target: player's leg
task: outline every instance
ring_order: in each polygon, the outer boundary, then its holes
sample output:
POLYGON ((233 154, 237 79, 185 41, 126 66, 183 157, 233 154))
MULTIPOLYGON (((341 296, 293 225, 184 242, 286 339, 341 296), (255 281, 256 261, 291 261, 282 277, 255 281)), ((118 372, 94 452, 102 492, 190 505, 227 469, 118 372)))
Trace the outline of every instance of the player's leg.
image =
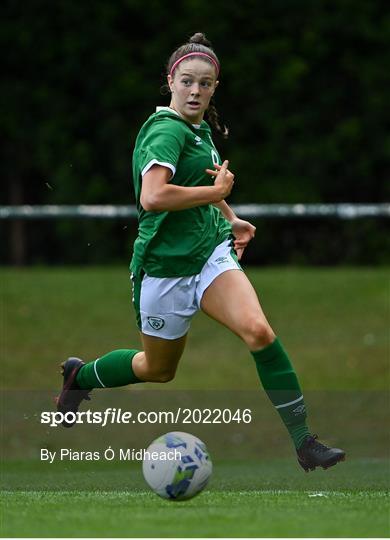
POLYGON ((187 334, 191 319, 196 310, 194 301, 195 279, 183 278, 152 278, 142 275, 138 281, 133 279, 134 289, 134 304, 144 350, 122 349, 112 351, 87 364, 77 358, 68 359, 63 365, 63 388, 57 400, 57 409, 61 412, 76 412, 83 399, 89 399, 88 392, 95 388, 117 387, 142 382, 167 382, 173 378, 179 361, 184 349, 187 334), (171 308, 178 305, 177 313, 171 308))
POLYGON ((263 348, 275 341, 275 335, 262 310, 256 293, 251 283, 243 271, 238 270, 228 270, 217 276, 204 292, 201 301, 201 308, 205 313, 224 325, 240 337, 252 352, 263 348))
POLYGON ((264 388, 290 434, 298 453, 300 463, 305 470, 311 469, 318 465, 331 466, 344 458, 345 453, 337 449, 330 449, 317 442, 311 437, 306 424, 306 410, 301 389, 296 374, 289 358, 279 339, 275 335, 262 310, 256 293, 249 280, 241 270, 229 270, 217 276, 204 292, 201 301, 201 308, 205 313, 224 325, 240 337, 247 345, 255 361, 258 374, 264 388))
POLYGON ((256 292, 244 272, 237 270, 230 270, 219 275, 204 292, 201 302, 201 308, 205 313, 224 325, 236 334, 245 342, 254 358, 259 376, 264 388, 273 404, 276 408, 290 433, 297 449, 309 434, 305 421, 306 417, 302 394, 296 375, 289 359, 280 342, 276 337, 261 308, 256 292))
POLYGON ((185 347, 186 336, 171 340, 141 334, 144 351, 125 349, 116 350, 108 353, 90 363, 83 365, 77 375, 76 380, 80 388, 85 389, 116 387, 143 382, 167 382, 174 377, 178 363, 185 347))
MULTIPOLYGON (((167 340, 145 335, 141 335, 145 351, 140 351, 128 349, 123 349, 112 351, 93 361, 86 364, 78 358, 72 358, 63 364, 64 386, 57 400, 57 410, 65 414, 71 412, 76 413, 83 400, 89 400, 89 392, 95 388, 117 387, 142 382, 167 382, 173 378, 179 361, 185 346, 186 336, 173 340, 167 340)), ((74 418, 63 422, 64 427, 71 427, 74 423, 74 418)))
POLYGON ((186 341, 186 335, 177 339, 172 340, 164 339, 158 337, 141 334, 144 351, 140 352, 134 356, 132 366, 133 371, 140 381, 155 382, 165 383, 173 379, 175 375, 178 364, 184 350, 186 341))
POLYGON ((195 279, 185 278, 156 278, 143 274, 138 276, 132 276, 133 288, 133 301, 136 313, 136 317, 143 344, 143 351, 127 349, 122 349, 111 352, 82 367, 77 375, 77 382, 82 389, 89 389, 103 387, 113 387, 142 382, 166 382, 172 379, 175 373, 178 362, 184 349, 187 333, 189 329, 191 318, 196 310, 192 306, 195 287, 195 279))

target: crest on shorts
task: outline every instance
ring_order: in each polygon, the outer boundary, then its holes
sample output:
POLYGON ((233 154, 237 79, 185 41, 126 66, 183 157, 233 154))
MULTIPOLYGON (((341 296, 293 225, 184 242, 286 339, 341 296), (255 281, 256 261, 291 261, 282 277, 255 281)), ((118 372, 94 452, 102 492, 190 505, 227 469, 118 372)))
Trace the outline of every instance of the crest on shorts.
POLYGON ((163 327, 165 323, 164 319, 157 317, 147 317, 148 322, 151 327, 155 330, 159 330, 163 327))

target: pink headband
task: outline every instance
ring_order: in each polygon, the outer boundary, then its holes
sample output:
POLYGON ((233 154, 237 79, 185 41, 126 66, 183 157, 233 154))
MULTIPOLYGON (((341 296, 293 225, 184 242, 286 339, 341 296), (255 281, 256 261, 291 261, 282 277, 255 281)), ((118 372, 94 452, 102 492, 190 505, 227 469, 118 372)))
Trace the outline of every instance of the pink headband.
POLYGON ((217 76, 218 78, 220 67, 218 63, 213 57, 206 53, 200 52, 196 52, 196 51, 187 54, 181 57, 175 62, 171 68, 170 73, 171 77, 178 64, 183 60, 192 56, 200 56, 208 58, 213 64, 216 68, 217 76))

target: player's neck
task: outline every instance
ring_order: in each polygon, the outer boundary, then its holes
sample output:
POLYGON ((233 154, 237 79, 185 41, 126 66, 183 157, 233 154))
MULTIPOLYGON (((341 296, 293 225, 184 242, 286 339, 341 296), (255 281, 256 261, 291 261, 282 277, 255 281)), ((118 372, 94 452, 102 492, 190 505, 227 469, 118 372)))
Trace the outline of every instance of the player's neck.
POLYGON ((183 119, 191 124, 196 127, 198 127, 200 126, 203 119, 203 115, 202 118, 195 122, 189 118, 186 117, 176 109, 175 108, 172 102, 171 102, 168 108, 170 109, 179 116, 183 119))

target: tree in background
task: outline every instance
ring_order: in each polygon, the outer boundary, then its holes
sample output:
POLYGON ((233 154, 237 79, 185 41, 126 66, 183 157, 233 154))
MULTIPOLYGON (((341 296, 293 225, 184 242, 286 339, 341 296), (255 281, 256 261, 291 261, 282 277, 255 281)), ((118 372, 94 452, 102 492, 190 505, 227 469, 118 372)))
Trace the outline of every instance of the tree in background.
MULTIPOLYGON (((228 202, 379 202, 389 198, 388 136, 385 132, 388 46, 390 29, 385 2, 361 0, 287 0, 231 2, 182 1, 171 12, 164 2, 152 1, 147 4, 134 0, 82 2, 37 0, 28 3, 4 2, 1 31, 6 77, 1 90, 1 115, 4 126, 2 204, 68 204, 133 203, 130 166, 132 146, 138 129, 157 104, 168 103, 158 91, 164 79, 164 64, 172 50, 195 31, 204 31, 210 38, 222 62, 221 85, 217 94, 218 108, 232 132, 229 141, 218 141, 222 156, 228 156, 239 182, 228 202)), ((40 224, 34 233, 19 223, 13 227, 14 255, 21 261, 82 261, 90 238, 100 237, 99 245, 87 253, 90 261, 122 260, 134 234, 134 225, 124 230, 124 223, 84 223, 60 221, 40 224), (21 249, 27 234, 28 249, 21 249)), ((383 233, 371 223, 362 227, 369 238, 383 233)))

